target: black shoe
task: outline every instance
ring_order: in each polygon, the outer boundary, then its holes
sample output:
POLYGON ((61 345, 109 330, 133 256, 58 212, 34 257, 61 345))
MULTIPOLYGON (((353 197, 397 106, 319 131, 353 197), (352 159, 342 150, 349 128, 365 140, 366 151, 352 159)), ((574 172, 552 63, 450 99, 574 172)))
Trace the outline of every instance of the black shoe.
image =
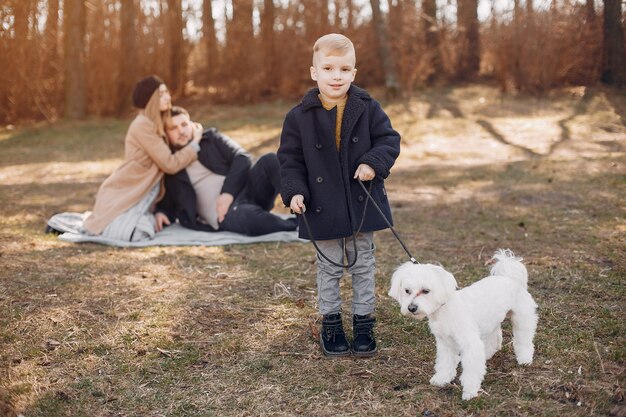
POLYGON ((345 336, 342 322, 341 313, 325 315, 322 322, 322 330, 320 334, 320 342, 323 353, 327 356, 344 356, 350 354, 350 346, 345 336))
POLYGON ((48 225, 46 225, 45 230, 45 234, 54 234, 58 235, 64 233, 60 231, 56 229, 55 229, 48 225))
POLYGON ((376 342, 374 336, 373 329, 376 319, 368 315, 353 315, 353 336, 352 351, 354 355, 364 357, 373 356, 377 351, 376 342))

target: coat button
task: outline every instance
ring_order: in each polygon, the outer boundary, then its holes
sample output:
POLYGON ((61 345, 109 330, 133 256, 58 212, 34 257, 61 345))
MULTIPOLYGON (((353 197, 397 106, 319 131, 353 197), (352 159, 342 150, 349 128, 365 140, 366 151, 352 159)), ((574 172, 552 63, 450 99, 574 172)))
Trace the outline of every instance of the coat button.
POLYGON ((322 149, 322 145, 319 143, 318 142, 315 146, 315 147, 317 150, 321 150, 322 149))
POLYGON ((316 213, 320 213, 322 212, 322 208, 323 207, 320 206, 316 207, 315 211, 316 213))
POLYGON ((352 140, 353 143, 357 143, 359 140, 359 138, 357 137, 353 137, 352 140))
POLYGON ((316 179, 317 183, 322 183, 323 181, 323 177, 319 176, 321 177, 317 177, 316 179))
POLYGON ((363 202, 364 200, 364 199, 363 195, 359 195, 357 198, 358 202, 363 202))

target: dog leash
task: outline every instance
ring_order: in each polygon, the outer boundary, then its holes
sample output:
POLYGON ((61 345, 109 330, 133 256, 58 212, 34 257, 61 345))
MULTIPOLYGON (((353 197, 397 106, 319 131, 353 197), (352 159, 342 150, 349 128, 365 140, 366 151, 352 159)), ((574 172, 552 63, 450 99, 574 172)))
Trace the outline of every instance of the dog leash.
MULTIPOLYGON (((337 263, 328 258, 319 248, 315 240, 314 239, 304 211, 301 214, 310 239, 319 255, 332 264, 339 267, 346 268, 346 269, 352 267, 356 262, 358 255, 356 243, 356 236, 360 231, 363 225, 366 213, 367 205, 367 200, 364 208, 363 215, 359 227, 352 237, 353 241, 355 255, 353 261, 347 265, 337 263)), ((362 181, 359 178, 357 181, 367 196, 377 210, 404 250, 409 257, 412 263, 417 264, 417 260, 412 255, 381 209, 373 198, 370 192, 372 188, 373 183, 370 183, 370 191, 368 191, 362 181)))
POLYGON ((377 210, 386 223, 388 227, 392 232, 406 253, 409 257, 410 261, 415 264, 418 264, 417 260, 414 258, 391 224, 382 211, 371 195, 365 187, 361 180, 358 181, 360 185, 365 192, 369 200, 371 200, 374 206, 377 210))
MULTIPOLYGON (((305 213, 305 209, 301 214, 310 239, 319 255, 323 257, 327 261, 331 263, 332 265, 347 269, 348 269, 355 265, 358 257, 358 251, 356 241, 356 236, 361 230, 362 226, 363 226, 367 208, 367 200, 364 207, 363 214, 360 224, 356 232, 353 232, 352 238, 354 250, 354 257, 353 261, 346 265, 342 263, 335 262, 325 255, 318 246, 314 238, 309 225, 305 213)), ((359 181, 364 188, 364 186, 359 179, 359 181)), ((348 258, 347 252, 345 257, 348 258)), ((370 188, 371 190, 372 185, 371 183, 370 188)), ((344 246, 344 253, 345 251, 345 244, 344 246)))

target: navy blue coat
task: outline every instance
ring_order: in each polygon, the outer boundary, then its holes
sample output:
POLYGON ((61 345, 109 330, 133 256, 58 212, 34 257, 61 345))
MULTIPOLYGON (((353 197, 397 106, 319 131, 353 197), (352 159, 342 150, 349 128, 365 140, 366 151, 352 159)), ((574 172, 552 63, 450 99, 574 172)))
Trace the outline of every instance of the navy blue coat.
MULTIPOLYGON (((280 164, 281 184, 281 195, 284 205, 289 206, 292 197, 297 194, 303 195, 306 208, 306 215, 314 240, 336 239, 351 236, 359 227, 368 199, 357 181, 353 177, 358 166, 364 162, 377 172, 372 184, 372 196, 381 208, 388 220, 392 222, 391 214, 384 183, 400 151, 400 135, 392 127, 388 117, 379 104, 364 90, 352 85, 349 90, 341 127, 340 152, 337 151, 335 141, 336 107, 329 111, 324 109, 318 95, 320 90, 316 88, 309 90, 300 103, 287 114, 284 122, 278 154, 280 164)), ((365 232, 386 229, 387 225, 369 201, 361 230, 365 232)), ((311 239, 299 215, 299 234, 301 238, 311 239)), ((370 188, 370 182, 364 182, 365 187, 370 188)))
MULTIPOLYGON (((198 162, 216 174, 226 176, 220 193, 229 193, 236 198, 246 184, 251 164, 251 157, 238 143, 214 128, 210 128, 204 131, 199 143, 198 162)), ((204 231, 216 231, 211 226, 198 221, 197 206, 197 196, 186 170, 186 168, 173 175, 165 175, 164 182, 166 192, 164 197, 157 205, 156 211, 166 214, 171 223, 178 219, 181 225, 187 228, 204 231)))

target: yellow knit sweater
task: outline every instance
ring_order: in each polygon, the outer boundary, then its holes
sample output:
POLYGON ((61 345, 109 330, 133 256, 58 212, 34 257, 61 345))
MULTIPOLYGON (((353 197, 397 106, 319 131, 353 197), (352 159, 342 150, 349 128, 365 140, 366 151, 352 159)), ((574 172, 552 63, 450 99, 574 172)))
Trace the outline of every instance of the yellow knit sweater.
POLYGON ((333 109, 336 105, 337 109, 336 122, 335 136, 336 148, 338 151, 340 148, 340 143, 341 137, 340 137, 343 115, 347 100, 348 96, 345 97, 340 101, 336 103, 329 103, 324 100, 320 94, 319 96, 320 100, 324 108, 329 111, 333 109))

